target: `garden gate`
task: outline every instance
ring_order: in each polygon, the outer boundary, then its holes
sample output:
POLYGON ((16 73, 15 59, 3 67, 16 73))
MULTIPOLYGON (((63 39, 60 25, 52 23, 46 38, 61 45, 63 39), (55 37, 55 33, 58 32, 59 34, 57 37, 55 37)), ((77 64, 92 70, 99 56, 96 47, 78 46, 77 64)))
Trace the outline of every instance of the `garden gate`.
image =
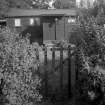
MULTIPOLYGON (((67 53, 67 59, 66 59, 68 63, 67 64, 68 68, 67 66, 68 71, 67 69, 68 81, 67 79, 68 83, 68 97, 71 98, 71 96, 75 101, 75 92, 76 76, 76 72, 75 59, 75 55, 74 51, 75 53, 75 48, 70 46, 66 47, 68 48, 63 48, 62 46, 60 47, 53 47, 49 49, 52 51, 52 58, 51 62, 52 62, 51 64, 53 68, 54 71, 55 69, 55 72, 58 68, 59 67, 60 72, 59 70, 60 75, 59 82, 59 87, 62 92, 63 90, 63 78, 64 68, 64 64, 65 60, 63 58, 63 52, 66 51, 67 53), (59 66, 56 67, 56 60, 55 62, 56 57, 55 55, 56 51, 59 51, 60 53, 59 66), (72 96, 71 95, 72 93, 72 96)), ((45 89, 45 94, 47 98, 48 92, 48 74, 47 67, 48 61, 47 54, 48 56, 47 51, 48 47, 44 46, 43 50, 44 52, 44 77, 45 77, 44 81, 45 79, 44 83, 45 89)), ((39 55, 37 57, 39 60, 39 55)))

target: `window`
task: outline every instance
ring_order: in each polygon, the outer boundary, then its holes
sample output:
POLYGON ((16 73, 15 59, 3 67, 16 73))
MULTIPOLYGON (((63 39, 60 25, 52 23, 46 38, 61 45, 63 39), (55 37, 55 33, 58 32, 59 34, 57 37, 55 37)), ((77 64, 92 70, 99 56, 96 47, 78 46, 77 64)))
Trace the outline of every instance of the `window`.
POLYGON ((34 19, 32 18, 30 18, 30 25, 34 25, 34 19))
POLYGON ((76 21, 76 19, 72 17, 69 17, 68 19, 68 23, 75 23, 76 21))
POLYGON ((15 25, 16 27, 20 27, 21 25, 21 19, 15 19, 15 25))

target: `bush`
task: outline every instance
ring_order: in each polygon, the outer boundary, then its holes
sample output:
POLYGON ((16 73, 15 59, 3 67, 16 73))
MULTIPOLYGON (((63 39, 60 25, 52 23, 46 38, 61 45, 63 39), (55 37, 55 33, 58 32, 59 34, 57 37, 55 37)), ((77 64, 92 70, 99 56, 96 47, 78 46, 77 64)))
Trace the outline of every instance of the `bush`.
MULTIPOLYGON (((10 29, 6 28, 2 30, 0 30, 0 35, 2 38, 2 40, 0 40, 0 80, 2 80, 4 81, 4 84, 2 89, 3 95, 1 96, 6 96, 4 97, 8 100, 8 104, 5 105, 32 105, 38 101, 40 101, 42 96, 40 95, 38 90, 41 84, 40 85, 41 80, 36 72, 37 72, 37 68, 38 62, 36 58, 36 52, 37 46, 34 45, 34 43, 32 44, 31 45, 28 39, 29 38, 23 38, 17 34, 14 34, 16 33, 10 31, 10 29)), ((1 82, 3 81, 0 81, 1 82)))
MULTIPOLYGON (((104 65, 105 57, 105 27, 102 25, 104 24, 103 20, 99 22, 99 20, 100 20, 98 16, 94 17, 93 15, 89 14, 86 13, 90 11, 85 11, 82 15, 84 16, 79 17, 79 24, 76 31, 72 33, 71 37, 70 42, 72 41, 72 43, 76 45, 77 51, 76 53, 78 60, 76 58, 76 62, 78 71, 77 91, 78 93, 77 100, 79 97, 79 102, 82 100, 84 105, 99 105, 103 103, 103 105, 105 104, 105 98, 104 100, 105 92, 105 72, 105 66, 102 65, 104 65)), ((102 17, 100 14, 100 18, 102 17)), ((80 103, 81 104, 82 102, 80 103)))

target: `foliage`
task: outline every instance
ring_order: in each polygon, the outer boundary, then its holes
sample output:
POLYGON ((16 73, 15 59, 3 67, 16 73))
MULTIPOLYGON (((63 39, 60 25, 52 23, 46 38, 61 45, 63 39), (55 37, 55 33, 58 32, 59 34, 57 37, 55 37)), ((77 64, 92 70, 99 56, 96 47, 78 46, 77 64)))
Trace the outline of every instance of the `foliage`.
MULTIPOLYGON (((8 12, 10 8, 15 8, 30 9, 34 8, 41 9, 48 9, 48 8, 51 4, 51 0, 17 0, 19 1, 15 0, 0 0, 0 17, 4 16, 6 12, 8 12)), ((54 7, 59 9, 64 8, 71 8, 75 7, 75 3, 71 1, 72 2, 66 2, 68 1, 62 2, 62 0, 53 0, 55 1, 53 5, 56 6, 54 7)))
POLYGON ((8 4, 7 4, 6 0, 2 0, 4 1, 0 1, 0 16, 4 14, 5 11, 6 13, 7 9, 6 9, 8 4))
POLYGON ((86 72, 87 71, 82 72, 78 75, 80 75, 78 82, 79 90, 78 88, 79 92, 78 96, 79 102, 80 100, 82 104, 83 101, 84 105, 94 105, 92 104, 96 105, 100 105, 101 102, 101 105, 104 105, 104 100, 105 102, 104 98, 105 90, 104 92, 105 86, 104 88, 105 80, 105 74, 104 74, 99 71, 94 70, 96 71, 93 72, 92 70, 88 75, 86 72))
POLYGON ((55 8, 60 9, 66 9, 75 8, 75 2, 72 0, 68 1, 64 1, 64 2, 61 0, 56 0, 55 5, 54 3, 55 7, 55 8))
POLYGON ((32 105, 36 103, 34 102, 40 101, 40 100, 42 96, 40 95, 38 90, 41 84, 40 83, 41 81, 39 77, 36 72, 37 72, 37 67, 38 63, 36 57, 36 51, 37 47, 33 44, 30 44, 28 38, 23 38, 13 32, 11 32, 7 27, 6 29, 0 30, 0 35, 2 38, 2 40, 0 42, 0 80, 3 79, 4 83, 3 89, 2 90, 3 94, 9 102, 7 105, 32 105))
POLYGON ((48 8, 52 1, 54 1, 53 5, 54 5, 55 8, 59 9, 64 8, 62 9, 71 8, 75 7, 75 2, 71 0, 71 1, 68 2, 68 1, 63 2, 62 0, 34 0, 32 1, 33 3, 33 8, 39 8, 44 9, 48 9, 48 8))
POLYGON ((105 22, 104 18, 105 16, 105 1, 103 0, 99 0, 95 2, 94 3, 92 8, 86 8, 88 9, 84 8, 80 10, 82 10, 82 16, 86 16, 83 18, 93 17, 91 16, 95 17, 98 23, 98 24, 103 25, 105 22))
POLYGON ((105 92, 105 67, 102 65, 105 65, 105 64, 103 64, 105 60, 104 57, 105 59, 105 29, 104 25, 105 23, 104 19, 105 15, 104 9, 105 7, 104 3, 99 5, 101 5, 102 6, 97 5, 93 8, 85 9, 81 11, 81 15, 79 17, 78 26, 76 30, 72 33, 71 32, 70 42, 74 43, 76 45, 77 49, 77 58, 76 62, 79 75, 78 78, 77 90, 79 91, 78 94, 79 101, 81 100, 85 100, 83 101, 86 102, 81 104, 92 105, 99 105, 105 103, 105 98, 104 100, 105 92), (73 37, 73 41, 72 39, 73 37), (99 98, 100 97, 102 98, 99 98))
POLYGON ((31 4, 30 0, 17 0, 19 1, 15 0, 0 0, 0 17, 5 15, 5 13, 9 11, 10 8, 27 8, 25 9, 29 8, 27 9, 31 8, 31 4))
POLYGON ((79 38, 80 42, 79 40, 80 43, 78 45, 82 46, 85 51, 83 52, 87 52, 85 54, 87 53, 88 56, 91 56, 93 54, 102 55, 102 52, 104 52, 105 44, 105 26, 104 28, 105 21, 104 16, 105 18, 105 4, 104 0, 100 0, 100 1, 95 3, 93 8, 83 9, 81 9, 81 13, 79 17, 79 26, 77 32, 78 35, 78 30, 80 34, 77 36, 81 37, 79 38))

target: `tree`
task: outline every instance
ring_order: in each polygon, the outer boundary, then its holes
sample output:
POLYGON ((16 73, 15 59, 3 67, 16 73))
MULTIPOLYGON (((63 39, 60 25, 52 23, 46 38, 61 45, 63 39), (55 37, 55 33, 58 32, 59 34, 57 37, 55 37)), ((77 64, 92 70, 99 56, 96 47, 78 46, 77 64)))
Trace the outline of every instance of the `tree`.
POLYGON ((6 12, 11 8, 27 8, 25 9, 29 8, 27 9, 31 8, 31 2, 27 0, 17 0, 19 1, 15 0, 0 0, 0 16, 3 16, 5 13, 6 12))
POLYGON ((75 6, 75 2, 71 0, 72 1, 67 2, 69 1, 65 1, 65 2, 61 0, 34 0, 32 1, 33 7, 34 8, 41 8, 52 9, 50 8, 54 9, 55 8, 60 9, 63 8, 61 9, 69 8, 73 8, 75 6))
POLYGON ((55 5, 54 3, 55 7, 55 8, 62 9, 68 9, 76 7, 75 6, 75 2, 73 1, 72 0, 63 2, 62 0, 56 0, 55 5))
POLYGON ((6 0, 0 0, 0 15, 2 15, 8 10, 7 7, 8 9, 8 4, 6 0))
POLYGON ((32 3, 33 8, 37 8, 46 9, 54 9, 54 4, 56 0, 33 0, 32 3))
POLYGON ((24 9, 22 8, 28 9, 35 8, 39 9, 37 8, 42 9, 50 9, 53 8, 51 9, 57 8, 59 9, 64 8, 62 9, 69 8, 74 8, 75 6, 75 2, 71 0, 72 1, 67 2, 69 1, 64 2, 61 0, 17 0, 19 1, 15 0, 0 0, 0 16, 3 16, 5 13, 6 12, 11 8, 20 8, 24 9))
MULTIPOLYGON (((97 87, 98 86, 100 87, 101 91, 99 94, 101 93, 101 97, 102 96, 100 99, 96 98, 94 101, 94 99, 90 101, 89 105, 94 105, 92 104, 99 105, 100 101, 102 103, 103 99, 105 103, 105 101, 103 98, 105 94, 105 91, 102 90, 105 89, 104 82, 105 78, 103 73, 104 69, 103 65, 102 65, 105 60, 105 29, 103 25, 105 24, 105 19, 104 21, 105 15, 105 6, 103 2, 102 3, 95 5, 93 8, 81 9, 82 11, 81 10, 82 15, 80 16, 79 17, 79 22, 76 32, 74 32, 71 36, 71 40, 72 42, 72 37, 74 38, 76 46, 78 50, 77 51, 77 56, 79 60, 77 61, 78 63, 78 67, 77 67, 80 74, 79 79, 82 79, 78 83, 81 83, 81 89, 80 90, 81 92, 79 96, 80 98, 82 94, 83 96, 81 100, 83 100, 87 99, 87 95, 84 99, 85 94, 86 96, 87 94, 90 98, 90 92, 93 92, 97 87), (93 88, 94 85, 94 89, 91 91, 88 89, 93 88), (92 78, 93 78, 93 80, 89 79, 92 78), (102 70, 103 68, 103 72, 102 70), (84 80, 84 84, 83 82, 84 80)), ((87 105, 87 101, 85 101, 86 103, 87 105)), ((80 86, 80 84, 79 85, 76 87, 80 86)), ((96 94, 98 93, 94 93, 96 94)), ((98 96, 94 96, 96 97, 98 96)))

